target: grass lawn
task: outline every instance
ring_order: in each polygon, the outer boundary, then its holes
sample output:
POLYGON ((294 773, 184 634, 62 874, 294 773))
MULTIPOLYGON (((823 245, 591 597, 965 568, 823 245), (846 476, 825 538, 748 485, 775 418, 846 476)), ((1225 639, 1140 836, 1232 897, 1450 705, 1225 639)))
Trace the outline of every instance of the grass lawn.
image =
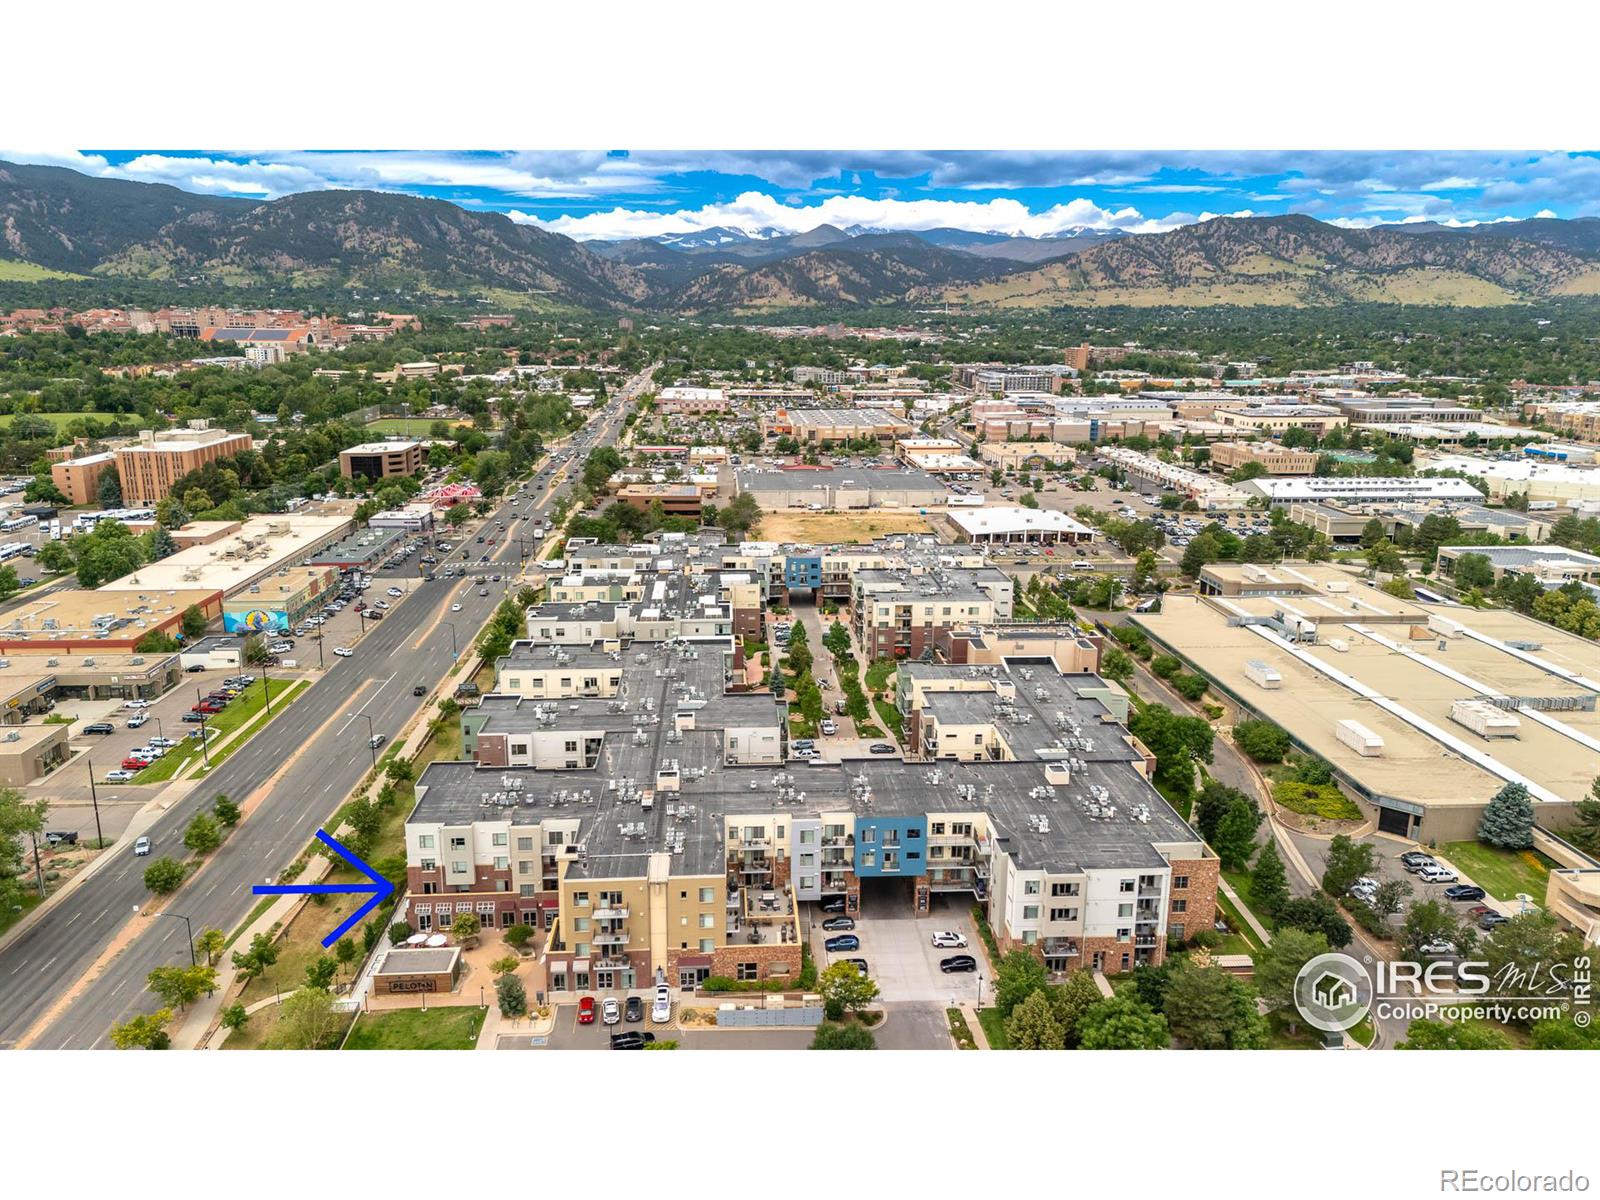
POLYGON ((0 281, 13 282, 35 282, 49 280, 83 279, 88 277, 71 273, 63 272, 19 260, 7 259, 0 259, 0 281))
POLYGON ((867 667, 866 676, 866 686, 869 691, 882 691, 888 687, 890 678, 894 675, 897 667, 896 661, 892 659, 877 659, 867 667))
MULTIPOLYGON (((29 892, 20 898, 15 908, 7 908, 0 912, 0 933, 3 933, 23 918, 29 911, 40 903, 41 899, 36 890, 29 892)), ((34 878, 30 875, 29 882, 31 887, 34 878)))
POLYGON ((1277 1050, 1289 1049, 1302 1050, 1322 1049, 1323 1044, 1321 1032, 1302 1021, 1298 1022, 1296 1032, 1290 1033, 1287 1014, 1281 1011, 1275 1011, 1267 1015, 1269 1029, 1267 1048, 1277 1050))
POLYGON ((434 1007, 425 1012, 418 1009, 363 1014, 359 1016, 344 1046, 348 1050, 369 1050, 420 1049, 424 1050, 467 1049, 474 1047, 484 1019, 485 1010, 475 1006, 434 1007))
POLYGON ((1002 1050, 1011 1049, 1004 1027, 1004 1020, 996 1007, 979 1009, 978 1013, 979 1021, 991 1049, 1002 1050))
POLYGON ((969 1050, 976 1049, 976 1043, 970 1028, 962 1012, 956 1008, 946 1008, 946 1014, 952 1037, 956 1041, 958 1049, 969 1050))
MULTIPOLYGON (((392 417, 379 419, 366 424, 365 429, 378 434, 428 437, 434 418, 417 417, 407 418, 396 418, 392 417)), ((471 427, 471 421, 455 420, 448 423, 455 427, 471 427)))
MULTIPOLYGON (((244 695, 231 702, 222 712, 207 720, 205 727, 211 731, 210 742, 213 746, 224 736, 242 727, 257 714, 264 711, 265 693, 262 686, 252 685, 244 695)), ((139 785, 170 780, 188 761, 200 756, 200 740, 185 737, 169 753, 138 773, 132 782, 139 785)), ((281 710, 275 704, 293 689, 293 693, 282 700, 285 705, 305 690, 306 681, 268 680, 275 703, 274 716, 281 710)), ((212 756, 213 765, 226 757, 226 753, 212 756)))
POLYGON ((872 702, 874 709, 883 723, 894 735, 897 741, 904 742, 904 719, 892 702, 881 698, 874 698, 872 702))
POLYGON ((1243 917, 1232 901, 1219 890, 1216 897, 1218 908, 1222 911, 1238 938, 1242 939, 1246 948, 1242 950, 1223 950, 1219 947, 1218 952, 1241 952, 1253 954, 1264 948, 1258 936, 1243 917))
POLYGON ((1503 850, 1474 841, 1445 843, 1440 852, 1463 873, 1499 900, 1513 900, 1519 892, 1532 895, 1536 901, 1542 903, 1552 861, 1533 850, 1521 852, 1503 850))
POLYGON ((1314 785, 1292 780, 1275 782, 1272 789, 1273 800, 1281 806, 1297 813, 1332 820, 1360 821, 1363 815, 1360 809, 1333 784, 1314 785))

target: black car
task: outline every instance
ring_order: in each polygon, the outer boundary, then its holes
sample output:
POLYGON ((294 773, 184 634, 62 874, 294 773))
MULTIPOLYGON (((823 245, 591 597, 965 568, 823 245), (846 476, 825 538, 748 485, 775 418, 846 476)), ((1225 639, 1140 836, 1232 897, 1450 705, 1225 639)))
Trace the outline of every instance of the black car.
POLYGON ((840 936, 826 939, 824 944, 826 952, 835 953, 860 950, 860 938, 853 934, 845 934, 840 936))
POLYGON ((421 684, 414 685, 412 694, 415 696, 424 696, 427 692, 426 686, 421 684))
POLYGON ((115 732, 115 726, 110 722, 96 722, 84 726, 82 733, 89 734, 108 735, 115 732))
POLYGON ((891 744, 883 743, 875 743, 869 746, 869 752, 876 755, 883 754, 893 754, 897 753, 897 748, 891 744))
POLYGON ((184 669, 188 673, 200 673, 206 671, 206 666, 199 664, 195 664, 184 669))
POLYGON ((637 996, 629 996, 626 1000, 624 1007, 624 1021, 634 1023, 642 1021, 644 1016, 644 1006, 641 998, 637 996))
POLYGON ((842 960, 848 962, 855 967, 861 975, 865 976, 870 975, 868 961, 860 958, 842 960))
POLYGON ((845 911, 845 898, 841 896, 831 896, 822 900, 819 905, 820 911, 827 913, 841 913, 845 911))
POLYGON ((615 1050, 643 1050, 646 1046, 655 1042, 656 1038, 654 1033, 649 1031, 627 1031, 610 1036, 610 1049, 615 1050))
POLYGON ((180 719, 186 723, 202 723, 203 717, 199 714, 191 711, 183 713, 180 719))
POLYGON ((1481 901, 1487 897, 1484 888, 1473 885, 1458 884, 1445 888, 1443 894, 1452 901, 1481 901))
POLYGON ((1498 912, 1487 912, 1478 921, 1479 928, 1485 931, 1491 931, 1501 925, 1508 923, 1512 919, 1498 912))
POLYGON ((855 929, 855 922, 853 918, 841 915, 828 918, 822 922, 821 928, 825 931, 846 931, 855 929))
POLYGON ((943 973, 966 973, 975 972, 977 968, 976 960, 972 955, 952 955, 941 960, 940 968, 943 973))
POLYGON ((44 836, 46 841, 50 846, 69 845, 76 845, 79 837, 78 833, 74 831, 47 831, 44 836))

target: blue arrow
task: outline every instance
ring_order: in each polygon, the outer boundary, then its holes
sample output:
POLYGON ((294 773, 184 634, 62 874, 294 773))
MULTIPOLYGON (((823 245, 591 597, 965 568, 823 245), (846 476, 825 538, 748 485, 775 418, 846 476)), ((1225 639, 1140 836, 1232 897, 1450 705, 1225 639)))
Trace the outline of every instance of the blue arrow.
POLYGON ((330 948, 351 928, 392 894, 395 886, 320 828, 315 835, 348 863, 368 878, 370 883, 286 885, 257 885, 252 888, 253 894, 270 895, 303 894, 307 895, 330 894, 372 893, 371 898, 321 941, 324 948, 330 948))

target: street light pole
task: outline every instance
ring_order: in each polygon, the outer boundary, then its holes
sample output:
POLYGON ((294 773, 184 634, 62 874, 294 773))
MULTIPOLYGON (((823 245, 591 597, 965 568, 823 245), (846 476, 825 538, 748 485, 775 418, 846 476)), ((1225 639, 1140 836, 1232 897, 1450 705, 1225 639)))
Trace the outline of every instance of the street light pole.
POLYGON ((86 755, 86 764, 88 771, 91 790, 91 797, 96 823, 97 847, 103 848, 104 842, 98 803, 95 779, 91 759, 86 755))
MULTIPOLYGON (((162 911, 150 915, 158 917, 168 917, 181 920, 185 923, 192 968, 198 965, 191 922, 190 918, 184 914, 162 911)), ((135 913, 140 912, 140 906, 136 904, 132 907, 135 913)))
POLYGON ((373 721, 371 716, 363 713, 358 715, 363 716, 367 721, 369 725, 369 751, 371 752, 372 764, 375 770, 377 765, 376 747, 373 743, 376 736, 373 721))
POLYGON ((266 716, 270 719, 272 713, 270 699, 270 689, 268 665, 264 659, 261 666, 263 672, 262 681, 265 704, 266 716))
POLYGON ((452 658, 459 657, 457 648, 456 633, 456 628, 453 623, 447 622, 441 622, 444 626, 450 629, 452 641, 452 658))

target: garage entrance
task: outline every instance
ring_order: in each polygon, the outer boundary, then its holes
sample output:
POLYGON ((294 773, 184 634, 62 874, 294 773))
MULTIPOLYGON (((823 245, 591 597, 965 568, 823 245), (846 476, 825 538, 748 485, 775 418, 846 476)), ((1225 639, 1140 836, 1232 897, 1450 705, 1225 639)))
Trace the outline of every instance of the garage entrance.
POLYGON ((1410 836, 1412 818, 1411 814, 1381 805, 1377 810, 1379 831, 1390 834, 1406 837, 1410 836))

